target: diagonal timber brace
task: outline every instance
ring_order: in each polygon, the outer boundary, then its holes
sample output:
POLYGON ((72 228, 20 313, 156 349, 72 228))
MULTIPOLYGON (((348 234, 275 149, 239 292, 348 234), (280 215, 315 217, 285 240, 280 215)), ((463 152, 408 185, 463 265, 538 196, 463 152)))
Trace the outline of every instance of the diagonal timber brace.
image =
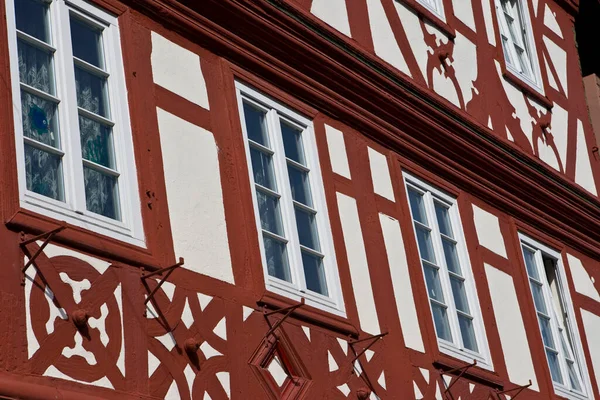
POLYGON ((372 394, 374 394, 377 399, 379 398, 371 381, 368 376, 366 371, 362 365, 360 358, 364 353, 368 350, 377 342, 385 337, 389 332, 385 332, 377 335, 370 336, 360 339, 349 342, 349 345, 355 355, 350 364, 355 368, 354 364, 358 361, 360 368, 362 372, 360 375, 361 378, 365 383, 372 394), (358 353, 354 345, 358 344, 358 343, 368 342, 366 346, 358 353))

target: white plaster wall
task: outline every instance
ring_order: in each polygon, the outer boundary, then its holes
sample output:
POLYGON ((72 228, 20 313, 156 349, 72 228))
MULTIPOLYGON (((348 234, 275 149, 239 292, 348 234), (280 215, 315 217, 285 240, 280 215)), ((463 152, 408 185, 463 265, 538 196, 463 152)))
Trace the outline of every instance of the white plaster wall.
POLYGON ((595 277, 591 277, 588 273, 580 259, 570 254, 567 254, 567 258, 573 281, 576 292, 584 295, 596 301, 600 302, 600 295, 594 285, 595 281, 595 277))
POLYGON ((510 381, 518 385, 525 385, 532 381, 531 390, 539 391, 538 385, 524 325, 512 277, 490 265, 485 264, 485 268, 496 322, 507 369, 510 381))
POLYGON ((420 70, 426 83, 429 84, 427 81, 427 67, 428 55, 433 53, 433 49, 425 43, 424 35, 418 15, 410 8, 399 1, 393 1, 397 13, 402 23, 407 39, 420 70))
POLYGON ((349 179, 351 179, 351 175, 348 160, 344 136, 343 132, 328 125, 325 125, 326 136, 328 145, 330 159, 333 172, 349 179))
POLYGON ((230 283, 234 283, 226 226, 217 147, 212 133, 161 109, 157 109, 166 186, 173 241, 176 256, 185 258, 184 268, 230 283))
POLYGON ((597 192, 592 170, 590 158, 584 132, 582 121, 578 119, 577 122, 577 148, 576 161, 575 182, 591 193, 597 196, 597 192))
POLYGON ((394 202, 395 198, 389 169, 386 156, 376 151, 369 147, 368 151, 371 173, 374 186, 374 192, 394 202))
MULTIPOLYGON (((452 65, 454 68, 457 80, 466 106, 473 96, 473 90, 478 93, 474 85, 474 81, 477 80, 478 74, 477 49, 474 43, 458 32, 456 32, 455 45, 453 55, 453 60, 452 65)), ((467 8, 471 9, 469 4, 467 8)), ((464 0, 459 1, 464 2, 464 0)))
POLYGON ((506 258, 507 256, 504 239, 501 233, 498 217, 474 205, 473 206, 474 221, 475 225, 479 244, 487 248, 493 252, 506 258))
POLYGON ((556 13, 552 11, 548 5, 548 4, 545 5, 544 18, 544 24, 561 38, 563 37, 561 28, 560 27, 556 19, 556 13))
POLYGON ((487 35, 488 41, 492 46, 496 46, 496 39, 494 26, 493 21, 493 14, 494 10, 492 9, 491 2, 487 0, 483 0, 482 3, 483 14, 485 22, 486 33, 487 35))
MULTIPOLYGON (((568 91, 567 68, 567 55, 565 50, 558 46, 555 42, 544 36, 543 40, 546 47, 550 56, 550 59, 546 61, 553 64, 556 70, 560 83, 564 90, 566 98, 568 95, 568 91)), ((549 76, 551 71, 548 71, 549 76)))
POLYGON ((311 12, 316 16, 345 35, 351 38, 351 33, 346 4, 346 0, 313 0, 311 8, 311 12))
POLYGON ((381 2, 381 0, 367 0, 368 11, 370 20, 370 24, 375 52, 381 58, 407 75, 411 76, 410 72, 403 55, 393 33, 392 29, 381 2))
POLYGON ((455 16, 463 23, 474 31, 476 31, 475 23, 472 4, 470 0, 452 0, 452 4, 455 16))
POLYGON ((151 58, 153 77, 155 83, 188 100, 202 107, 209 109, 209 104, 205 81, 201 70, 200 59, 198 55, 168 40, 159 34, 152 32, 152 53, 151 58))
POLYGON ((593 367, 593 371, 599 391, 600 389, 600 340, 597 338, 600 338, 600 316, 591 313, 585 310, 581 309, 582 320, 587 340, 589 350, 593 367))
POLYGON ((351 278, 361 329, 366 332, 372 334, 380 334, 380 328, 372 288, 363 236, 358 213, 357 205, 355 199, 337 192, 337 199, 345 246, 350 269, 351 278))
POLYGON ((396 303, 405 344, 409 348, 422 352, 425 352, 422 336, 420 329, 409 272, 408 264, 401 230, 398 221, 384 214, 379 214, 380 222, 383 234, 392 281, 396 303))
POLYGON ((551 126, 548 130, 553 136, 563 167, 566 165, 567 143, 568 139, 568 112, 559 105, 554 102, 551 115, 551 126))

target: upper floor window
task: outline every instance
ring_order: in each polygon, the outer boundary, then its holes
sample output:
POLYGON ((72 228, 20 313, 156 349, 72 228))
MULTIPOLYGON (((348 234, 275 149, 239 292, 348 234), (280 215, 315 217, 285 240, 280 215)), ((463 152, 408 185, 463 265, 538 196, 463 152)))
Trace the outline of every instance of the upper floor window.
POLYGON ((443 20, 445 19, 444 17, 444 13, 443 4, 442 0, 417 0, 417 1, 434 14, 443 20))
POLYGON ((253 193, 257 227, 261 238, 261 251, 267 286, 272 291, 296 299, 304 297, 307 303, 343 315, 343 306, 336 263, 313 130, 310 121, 269 98, 236 81, 238 100, 253 193))
POLYGON ((22 205, 35 211, 139 245, 143 245, 143 239, 135 168, 117 18, 110 14, 81 0, 15 0, 7 2, 10 41, 11 65, 19 182, 22 205))
POLYGON ((584 365, 572 305, 569 300, 568 291, 560 256, 558 252, 532 239, 520 234, 521 245, 544 347, 553 383, 557 394, 572 399, 586 399, 586 384, 584 380, 584 365))
POLYGON ((456 202, 454 198, 413 176, 405 173, 404 176, 412 218, 432 314, 440 350, 465 361, 477 360, 479 366, 490 369, 491 362, 473 277, 467 253, 456 202))
POLYGON ((542 85, 535 46, 533 38, 531 24, 527 7, 526 0, 495 0, 501 39, 505 61, 507 69, 521 79, 530 86, 534 87, 537 91, 541 91, 542 85))

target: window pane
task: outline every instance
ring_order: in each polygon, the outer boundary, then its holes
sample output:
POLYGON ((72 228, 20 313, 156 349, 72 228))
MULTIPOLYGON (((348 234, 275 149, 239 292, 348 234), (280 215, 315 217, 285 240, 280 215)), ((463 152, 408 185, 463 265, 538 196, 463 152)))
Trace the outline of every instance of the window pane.
POLYGON ((297 227, 298 231, 300 244, 304 246, 308 247, 314 250, 320 251, 320 248, 315 215, 311 213, 307 212, 296 207, 295 211, 297 227))
POLYGON ((328 292, 324 266, 320 257, 314 256, 302 251, 302 258, 306 283, 308 290, 327 296, 328 296, 328 292))
POLYGON ((431 233, 423 227, 415 226, 416 234, 421 258, 433 263, 437 262, 436 261, 431 238, 431 233))
POLYGON ((272 156, 261 151, 251 147, 250 149, 253 174, 255 183, 275 191, 277 190, 276 182, 272 162, 272 156))
POLYGON ((550 350, 546 349, 547 358, 551 375, 553 381, 558 383, 563 384, 563 380, 558 359, 558 355, 550 350))
POLYGON ((443 234, 450 237, 454 237, 453 234, 451 224, 448 207, 445 206, 436 201, 435 204, 435 208, 436 216, 438 223, 440 231, 443 234))
POLYGON ((244 101, 243 105, 246 129, 247 133, 249 139, 264 146, 269 147, 268 137, 266 127, 266 112, 244 101))
POLYGON ((581 391, 581 384, 580 384, 578 376, 576 372, 576 368, 573 362, 567 360, 567 365, 569 377, 570 385, 571 388, 578 391, 581 391))
POLYGON ((528 273, 529 276, 539 281, 539 276, 537 270, 535 258, 535 253, 527 248, 523 247, 523 252, 526 266, 528 273))
POLYGON ((286 157, 295 161, 301 164, 306 165, 303 148, 302 141, 302 131, 296 127, 285 122, 281 120, 281 128, 284 145, 285 153, 286 157))
POLYGON ((288 171, 293 199, 310 207, 312 207, 312 203, 310 185, 308 172, 300 170, 288 164, 288 171))
POLYGON ((288 261, 288 258, 285 244, 278 241, 263 234, 263 238, 265 250, 265 254, 268 272, 269 275, 292 283, 288 261))
POLYGON ((22 90, 21 92, 23 131, 24 136, 28 137, 37 141, 59 149, 58 117, 56 104, 42 99, 26 92, 22 90))
POLYGON ((512 61, 511 53, 509 48, 508 39, 502 35, 501 40, 502 38, 502 43, 504 55, 507 63, 511 65, 517 67, 513 64, 515 63, 512 61))
POLYGON ((34 37, 47 43, 50 43, 50 36, 48 20, 48 5, 36 0, 15 0, 15 12, 17 29, 34 37))
POLYGON ((530 281, 532 291, 534 299, 536 310, 547 315, 549 315, 548 314, 544 300, 543 295, 543 290, 542 285, 532 281, 530 281))
POLYGON ((556 349, 553 338, 552 333, 550 322, 550 320, 545 318, 538 315, 538 318, 544 345, 550 348, 555 349, 556 349))
POLYGON ((442 290, 439 273, 437 269, 427 265, 423 265, 425 276, 427 289, 429 297, 438 301, 444 303, 444 296, 442 290))
POLYGON ((442 239, 444 254, 447 266, 449 270, 457 274, 462 275, 462 270, 461 272, 460 264, 458 258, 458 253, 456 248, 456 244, 446 239, 442 239))
POLYGON ((463 342, 463 346, 468 349, 473 351, 478 352, 478 349, 476 337, 474 330, 473 323, 472 319, 465 316, 459 314, 458 316, 461 335, 463 342))
POLYGON ((276 234, 280 236, 284 236, 281 214, 279 207, 279 201, 280 200, 258 190, 256 192, 260 219, 262 228, 268 231, 276 234))
POLYGON ((447 341, 452 342, 452 336, 448 320, 447 312, 446 308, 432 302, 431 304, 434 322, 436 333, 438 338, 443 339, 447 341))
POLYGON ((112 138, 112 130, 98 122, 79 115, 79 123, 81 143, 82 153, 83 158, 85 159, 112 169, 116 168, 113 149, 112 138))
POLYGON ((73 51, 74 56, 91 64, 99 68, 104 69, 104 63, 102 49, 102 35, 101 31, 94 28, 76 18, 70 17, 71 38, 73 51))
POLYGON ((48 53, 38 49, 21 40, 18 40, 18 53, 19 77, 21 82, 40 90, 50 94, 55 94, 54 75, 52 60, 52 56, 48 53))
POLYGON ((64 201, 62 168, 61 161, 59 156, 48 153, 42 150, 37 149, 26 144, 25 147, 25 157, 26 185, 28 190, 59 201, 64 201))
POLYGON ((423 195, 409 188, 408 193, 409 201, 413 219, 426 225, 427 225, 427 219, 424 207, 423 195))
POLYGON ((84 179, 86 198, 86 209, 94 213, 99 214, 112 219, 120 220, 117 181, 116 177, 106 175, 90 168, 84 167, 84 179))
POLYGON ((78 106, 94 113, 109 118, 109 104, 105 78, 98 77, 83 70, 75 65, 75 76, 76 86, 77 104, 78 106))
POLYGON ((450 278, 453 296, 456 308, 461 311, 470 315, 470 311, 464 281, 452 276, 450 278))

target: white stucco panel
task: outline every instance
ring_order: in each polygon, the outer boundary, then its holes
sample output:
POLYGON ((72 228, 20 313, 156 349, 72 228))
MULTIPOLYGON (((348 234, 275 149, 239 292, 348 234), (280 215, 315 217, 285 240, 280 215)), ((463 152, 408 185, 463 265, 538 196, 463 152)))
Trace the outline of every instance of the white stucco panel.
POLYGON ((580 259, 570 254, 567 254, 567 258, 573 281, 576 292, 577 292, 600 302, 600 294, 594 285, 596 277, 590 276, 580 259))
POLYGON ((548 5, 548 4, 545 5, 544 20, 544 24, 561 38, 563 38, 562 30, 561 29, 556 19, 556 13, 552 11, 548 5))
POLYGON ((212 133, 161 109, 157 109, 166 186, 171 226, 176 257, 185 257, 184 268, 230 283, 234 282, 225 217, 217 147, 212 133))
POLYGON ((585 138, 584 128, 581 120, 577 119, 577 146, 576 161, 575 182, 591 193, 597 196, 597 190, 595 185, 591 163, 587 145, 585 138))
POLYGON ((455 16, 463 23, 474 31, 476 31, 475 23, 472 4, 470 0, 452 0, 452 4, 455 16))
POLYGON ((600 391, 600 340, 597 339, 600 338, 600 316, 591 313, 585 310, 581 309, 582 320, 589 349, 593 371, 599 389, 600 391))
POLYGON ((375 193, 376 193, 394 202, 395 198, 389 169, 386 156, 376 151, 369 147, 368 152, 371 172, 375 193))
POLYGON ((415 304, 406 253, 400 227, 398 221, 384 214, 379 214, 380 222, 383 234, 394 292, 395 298, 405 344, 409 348, 422 352, 425 352, 422 336, 419 325, 418 316, 415 304))
MULTIPOLYGON (((457 80, 466 106, 473 96, 474 92, 477 93, 474 83, 477 79, 478 75, 477 50, 475 44, 458 32, 456 32, 455 44, 453 54, 453 60, 452 65, 454 68, 457 80)), ((468 8, 470 9, 470 4, 468 8)))
POLYGON ((427 65, 429 54, 433 54, 433 49, 425 43, 424 36, 420 20, 416 13, 401 2, 397 1, 393 2, 406 34, 407 39, 425 82, 428 84, 427 79, 427 65))
POLYGON ((484 0, 486 1, 482 1, 483 14, 484 18, 487 37, 489 42, 492 46, 496 46, 496 39, 494 26, 493 21, 493 16, 492 12, 493 12, 490 1, 484 0))
POLYGON ((209 109, 209 103, 206 86, 200 63, 200 59, 198 55, 172 42, 155 32, 152 32, 152 50, 151 59, 154 82, 168 90, 204 108, 209 109))
POLYGON ((456 88, 453 81, 450 78, 446 77, 444 71, 441 72, 437 69, 433 69, 433 76, 431 85, 435 92, 456 106, 460 108, 460 103, 456 88))
POLYGON ((375 53, 384 60, 406 74, 412 76, 403 55, 397 42, 388 19, 385 13, 381 0, 367 0, 368 12, 375 53))
POLYGON ((473 206, 473 212, 475 225, 479 244, 485 247, 493 252, 506 258, 507 258, 506 248, 505 246, 504 239, 501 233, 498 217, 474 205, 473 206))
POLYGON ((554 102, 551 115, 551 125, 548 131, 552 134, 563 168, 566 164, 567 145, 568 137, 568 112, 559 105, 554 102))
POLYGON ((568 90, 567 67, 567 54, 565 50, 558 46, 555 42, 544 36, 543 40, 546 47, 550 56, 551 57, 546 61, 554 66, 561 85, 564 90, 565 96, 568 97, 568 90))
POLYGON ((346 4, 346 0, 313 0, 310 12, 337 30, 349 37, 351 37, 351 33, 347 10, 346 4))
POLYGON ((372 334, 380 334, 380 328, 374 299, 365 247, 358 212, 356 200, 341 193, 337 193, 337 199, 345 246, 350 269, 351 278, 361 329, 366 332, 372 334))
POLYGON ((325 124, 325 128, 329 154, 333 172, 349 179, 351 179, 351 175, 349 165, 345 141, 343 132, 330 126, 325 124))
POLYGON ((539 389, 520 308, 512 277, 490 265, 485 264, 485 268, 496 322, 510 382, 520 385, 528 385, 530 378, 532 383, 531 389, 539 392, 539 389))

